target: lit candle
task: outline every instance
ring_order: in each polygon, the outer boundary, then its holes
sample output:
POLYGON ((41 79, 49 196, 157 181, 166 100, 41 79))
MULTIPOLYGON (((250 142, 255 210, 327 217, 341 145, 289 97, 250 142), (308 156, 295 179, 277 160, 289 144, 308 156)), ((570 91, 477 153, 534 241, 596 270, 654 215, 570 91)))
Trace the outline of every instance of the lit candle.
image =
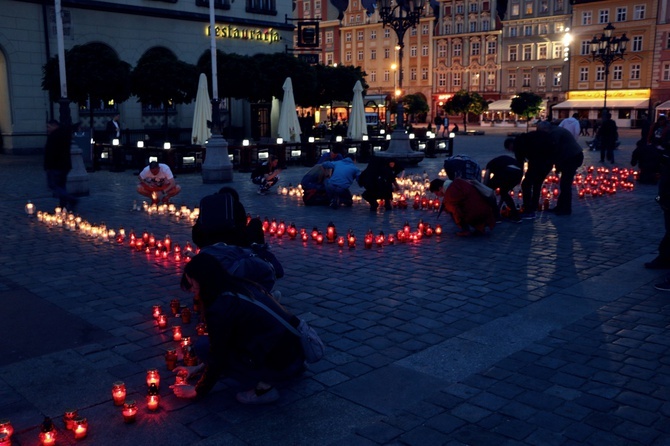
POLYGON ((162 314, 162 310, 160 305, 153 305, 153 308, 152 312, 154 319, 158 319, 161 314, 162 314))
POLYGON ((170 371, 174 370, 176 367, 177 360, 178 358, 176 349, 168 349, 165 355, 166 365, 167 369, 170 371))
POLYGON ((171 310, 174 316, 178 314, 181 307, 180 303, 178 299, 172 299, 170 305, 171 310))
POLYGON ((137 410, 137 406, 135 400, 128 400, 124 405, 122 410, 122 414, 124 418, 124 423, 134 423, 136 418, 137 410))
POLYGON ((118 381, 113 383, 112 392, 113 399, 114 405, 119 406, 123 405, 125 401, 126 395, 126 388, 124 382, 118 381))
POLYGON ((11 440, 9 436, 5 433, 4 432, 0 432, 0 446, 11 446, 11 440))
POLYGON ((187 324, 189 324, 191 320, 191 312, 189 308, 187 307, 182 307, 181 310, 181 315, 182 323, 187 324))
POLYGON ((0 433, 3 433, 7 435, 7 439, 10 440, 14 430, 9 420, 5 419, 1 420, 0 421, 0 433))
POLYGON ((66 429, 71 430, 74 428, 74 424, 75 420, 78 416, 77 410, 73 409, 68 409, 64 414, 63 419, 66 429))
POLYGON ((39 435, 40 444, 43 446, 52 446, 56 444, 56 432, 52 420, 48 417, 46 417, 43 422, 41 427, 41 431, 39 435))
POLYGON ((181 326, 173 326, 172 328, 173 336, 173 340, 178 342, 182 340, 182 333, 181 326))
POLYGON ((321 245, 323 242, 324 238, 322 233, 320 232, 318 232, 318 233, 315 240, 318 245, 321 245))
POLYGON ((340 248, 344 246, 345 242, 345 240, 343 236, 339 236, 337 240, 337 243, 340 248))
POLYGON ((327 226, 326 238, 327 238, 328 243, 332 243, 335 242, 336 238, 336 231, 335 226, 333 222, 330 222, 327 226))
POLYGON ((73 430, 75 439, 77 440, 85 438, 87 435, 88 425, 87 418, 79 417, 74 420, 74 426, 73 430))
POLYGON ((147 408, 152 411, 154 411, 158 409, 160 397, 158 393, 157 385, 153 384, 149 386, 147 397, 147 408))
POLYGON ((157 388, 158 387, 160 386, 160 377, 159 373, 157 369, 148 369, 147 372, 146 380, 147 386, 152 386, 150 385, 155 384, 157 388))

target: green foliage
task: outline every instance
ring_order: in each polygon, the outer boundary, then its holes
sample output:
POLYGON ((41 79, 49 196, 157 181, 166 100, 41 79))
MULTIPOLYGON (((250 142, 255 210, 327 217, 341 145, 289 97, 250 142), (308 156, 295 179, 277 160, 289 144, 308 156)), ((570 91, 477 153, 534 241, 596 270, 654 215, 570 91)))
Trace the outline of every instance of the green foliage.
POLYGON ((195 66, 179 60, 170 50, 160 47, 156 47, 147 51, 139 60, 137 65, 131 73, 132 93, 137 96, 139 101, 146 105, 158 106, 163 105, 167 110, 168 104, 180 104, 192 102, 196 97, 199 72, 195 66))
MULTIPOLYGON (((65 58, 68 98, 80 105, 85 105, 90 98, 92 103, 99 101, 120 103, 128 99, 131 93, 130 75, 132 67, 127 63, 120 60, 112 48, 102 43, 91 43, 83 45, 76 45, 69 50, 65 51, 65 58)), ((42 89, 49 92, 50 100, 56 102, 61 98, 59 64, 58 56, 54 56, 47 61, 43 68, 42 89)))
POLYGON ((512 98, 511 105, 511 111, 518 115, 526 118, 526 131, 528 128, 530 118, 539 114, 543 100, 541 96, 531 92, 522 92, 512 98))
POLYGON ((467 117, 468 113, 471 113, 479 115, 488 109, 488 105, 482 96, 475 92, 469 92, 465 90, 460 90, 453 95, 444 105, 443 108, 448 115, 463 115, 463 121, 464 129, 467 130, 467 117))

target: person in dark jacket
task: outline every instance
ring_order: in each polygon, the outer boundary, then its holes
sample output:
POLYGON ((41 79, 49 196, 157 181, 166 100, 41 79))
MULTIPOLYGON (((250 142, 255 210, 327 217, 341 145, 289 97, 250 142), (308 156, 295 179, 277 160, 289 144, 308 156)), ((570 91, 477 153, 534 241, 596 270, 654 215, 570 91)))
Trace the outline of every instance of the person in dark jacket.
POLYGON ((659 161, 662 151, 651 145, 646 143, 646 140, 640 139, 636 144, 636 148, 633 150, 631 158, 631 166, 639 166, 639 171, 638 182, 642 184, 657 184, 659 172, 659 161))
POLYGON ((603 119, 602 124, 599 128, 597 134, 597 138, 599 141, 601 157, 600 161, 604 162, 606 158, 609 162, 614 163, 614 151, 618 138, 618 129, 615 121, 611 117, 611 113, 605 112, 603 115, 603 119))
POLYGON ((76 197, 67 192, 66 184, 68 174, 72 168, 70 150, 72 139, 72 133, 73 127, 62 125, 56 120, 51 119, 47 124, 47 139, 45 147, 44 160, 44 168, 46 173, 48 186, 59 200, 59 206, 74 210, 78 201, 76 197))
POLYGON ((500 200, 496 205, 496 214, 499 215, 503 202, 509 208, 509 220, 515 222, 521 222, 520 214, 513 199, 508 193, 521 182, 523 175, 523 171, 522 164, 512 157, 504 155, 495 158, 487 163, 484 178, 484 184, 492 189, 499 189, 500 200))
POLYGON ((398 188, 397 180, 397 176, 403 169, 398 164, 394 158, 384 158, 374 157, 363 171, 357 180, 360 186, 366 188, 361 197, 370 203, 370 211, 377 211, 379 205, 378 200, 384 200, 384 205, 386 210, 392 210, 392 192, 398 188))
POLYGON ((582 148, 569 130, 553 125, 546 121, 542 121, 538 126, 538 131, 545 132, 549 135, 551 144, 551 160, 560 176, 560 194, 557 201, 556 207, 549 210, 557 215, 570 215, 572 212, 572 193, 574 177, 579 167, 583 164, 584 158, 582 148))
POLYGON ((234 379, 249 389, 236 394, 236 399, 243 404, 266 404, 279 400, 279 393, 275 387, 276 383, 296 378, 304 372, 304 353, 299 337, 290 331, 274 316, 254 302, 261 303, 296 328, 300 321, 284 308, 260 286, 252 282, 230 275, 214 256, 200 252, 185 267, 181 282, 182 289, 193 292, 204 309, 204 318, 208 330, 209 350, 197 356, 204 362, 199 366, 177 367, 174 372, 186 371, 189 377, 198 372, 204 372, 195 386, 184 383, 171 386, 175 395, 181 398, 191 398, 202 397, 212 389, 221 375, 234 379))

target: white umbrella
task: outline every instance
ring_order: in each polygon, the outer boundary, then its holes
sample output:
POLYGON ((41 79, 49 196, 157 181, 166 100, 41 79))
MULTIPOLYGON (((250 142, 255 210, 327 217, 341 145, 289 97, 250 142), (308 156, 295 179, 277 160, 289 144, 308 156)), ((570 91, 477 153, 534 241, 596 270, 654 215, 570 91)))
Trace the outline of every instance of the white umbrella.
POLYGON ((192 144, 204 146, 206 142, 211 136, 211 131, 208 127, 208 121, 211 122, 212 116, 212 108, 207 85, 207 76, 203 73, 201 73, 199 79, 198 88, 195 103, 192 128, 192 144))
POLYGON ((363 135, 367 135, 367 125, 365 117, 365 110, 362 93, 363 89, 360 81, 357 81, 353 88, 354 93, 351 112, 349 119, 347 134, 348 137, 354 140, 361 140, 363 135))
POLYGON ((287 77, 283 85, 284 95, 281 106, 277 130, 278 136, 287 142, 298 142, 300 139, 301 131, 297 113, 295 103, 291 78, 287 77))

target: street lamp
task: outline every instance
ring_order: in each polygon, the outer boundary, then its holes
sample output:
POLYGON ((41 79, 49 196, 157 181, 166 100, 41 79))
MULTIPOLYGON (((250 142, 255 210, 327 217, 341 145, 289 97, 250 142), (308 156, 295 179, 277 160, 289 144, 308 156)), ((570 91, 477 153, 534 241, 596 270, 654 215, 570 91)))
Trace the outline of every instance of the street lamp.
POLYGON ((592 56, 594 61, 599 61, 604 65, 605 79, 603 117, 607 111, 607 96, 609 72, 609 68, 614 61, 622 60, 625 52, 628 39, 625 33, 620 37, 613 37, 613 32, 616 28, 610 23, 604 28, 603 33, 600 37, 595 36, 590 43, 592 56))
MULTIPOLYGON (((403 63, 404 35, 408 29, 416 27, 420 20, 424 6, 425 0, 379 0, 379 14, 384 27, 388 26, 394 30, 397 36, 398 62, 398 90, 402 92, 403 84, 403 63)), ((420 152, 413 152, 410 146, 408 137, 404 128, 404 109, 402 100, 398 97, 396 120, 396 127, 393 133, 389 147, 385 152, 378 152, 377 155, 400 158, 415 163, 424 158, 420 152)))

